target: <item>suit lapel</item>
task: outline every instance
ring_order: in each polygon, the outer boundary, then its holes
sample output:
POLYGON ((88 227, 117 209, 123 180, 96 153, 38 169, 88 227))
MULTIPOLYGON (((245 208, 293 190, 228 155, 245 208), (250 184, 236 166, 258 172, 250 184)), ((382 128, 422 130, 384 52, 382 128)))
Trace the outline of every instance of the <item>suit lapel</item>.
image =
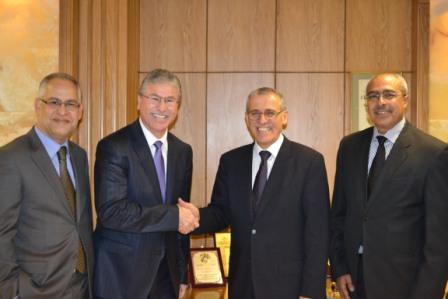
POLYGON ((274 163, 264 189, 257 211, 256 210, 257 215, 260 215, 266 207, 269 200, 275 200, 276 194, 280 194, 283 185, 287 183, 287 178, 291 177, 288 172, 291 171, 290 162, 291 156, 292 158, 291 152, 292 150, 290 141, 285 137, 274 163))
POLYGON ((145 173, 147 177, 146 181, 153 185, 153 190, 156 190, 156 195, 161 204, 163 202, 157 177, 157 175, 153 159, 152 154, 142 130, 138 120, 133 123, 131 127, 132 135, 132 145, 135 152, 137 156, 140 161, 145 173))
POLYGON ((235 203, 238 205, 244 205, 241 207, 242 211, 246 211, 252 221, 254 220, 253 209, 252 186, 252 157, 254 142, 253 144, 244 147, 240 157, 240 161, 237 161, 238 166, 236 167, 237 171, 231 174, 234 178, 236 182, 239 182, 238 186, 241 186, 241 189, 237 191, 241 196, 242 202, 235 203))
POLYGON ((408 123, 406 124, 396 141, 391 150, 387 158, 383 169, 372 191, 369 201, 368 206, 370 206, 371 202, 375 201, 380 194, 380 190, 384 190, 384 189, 397 170, 401 167, 408 157, 408 149, 411 145, 411 141, 410 130, 408 123))
POLYGON ((173 198, 173 192, 175 173, 175 168, 178 164, 176 161, 179 156, 176 145, 173 141, 173 139, 170 133, 168 133, 167 139, 168 145, 167 162, 166 185, 166 196, 167 204, 173 204, 177 203, 177 198, 173 198))
POLYGON ((80 164, 81 158, 78 152, 73 144, 69 142, 70 152, 71 162, 73 169, 74 174, 76 183, 76 210, 77 222, 79 222, 81 215, 84 210, 86 202, 82 200, 82 194, 84 194, 86 187, 83 180, 81 178, 81 173, 83 173, 82 166, 80 164))
POLYGON ((354 153, 353 157, 357 160, 354 164, 358 169, 353 172, 361 174, 355 178, 359 181, 354 185, 360 187, 360 205, 363 210, 367 202, 367 187, 368 165, 369 153, 370 149, 370 145, 373 133, 373 126, 366 131, 366 134, 362 138, 361 144, 361 148, 354 150, 357 150, 359 154, 354 153))
POLYGON ((52 162, 39 138, 32 128, 28 135, 30 140, 32 151, 31 155, 32 159, 36 165, 40 170, 45 178, 47 179, 48 183, 56 194, 56 197, 61 200, 68 213, 73 216, 67 201, 65 195, 59 176, 54 167, 52 162))

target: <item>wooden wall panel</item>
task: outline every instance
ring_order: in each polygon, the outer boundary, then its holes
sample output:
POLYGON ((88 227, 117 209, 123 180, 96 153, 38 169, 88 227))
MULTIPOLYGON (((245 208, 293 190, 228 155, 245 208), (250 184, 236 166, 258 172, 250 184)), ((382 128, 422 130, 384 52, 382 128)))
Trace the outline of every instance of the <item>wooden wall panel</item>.
POLYGON ((344 0, 321 0, 307 1, 285 0, 278 0, 277 13, 277 49, 276 53, 277 59, 277 71, 344 71, 344 0))
POLYGON ((415 105, 412 106, 412 121, 417 127, 425 131, 428 131, 429 111, 429 59, 430 55, 429 44, 430 12, 430 7, 429 3, 414 3, 413 26, 413 37, 412 46, 413 52, 412 56, 413 66, 412 78, 415 83, 413 86, 412 91, 415 96, 415 105))
POLYGON ((275 49, 275 0, 208 0, 208 50, 207 55, 208 67, 208 71, 274 71, 275 49))
POLYGON ((316 149, 324 155, 327 169, 329 185, 331 191, 333 185, 335 169, 337 149, 340 141, 344 134, 344 74, 279 74, 277 77, 277 86, 279 91, 283 94, 288 106, 288 124, 285 134, 288 138, 316 149))
POLYGON ((411 34, 412 12, 412 3, 408 0, 365 0, 361 1, 357 0, 346 0, 347 10, 346 19, 347 25, 346 44, 346 66, 347 70, 356 72, 363 71, 371 72, 388 70, 393 71, 401 70, 406 71, 411 71, 411 34))
POLYGON ((174 71, 187 71, 205 71, 206 32, 206 0, 192 0, 188 1, 182 0, 145 0, 140 2, 140 25, 141 23, 140 32, 140 72, 147 72, 155 68, 164 68, 174 71))
POLYGON ((274 87, 274 75, 269 73, 261 74, 237 74, 209 74, 207 88, 207 192, 207 201, 209 201, 220 157, 223 153, 233 148, 252 142, 252 140, 246 127, 244 119, 245 114, 246 100, 249 93, 256 88, 263 86, 274 87))

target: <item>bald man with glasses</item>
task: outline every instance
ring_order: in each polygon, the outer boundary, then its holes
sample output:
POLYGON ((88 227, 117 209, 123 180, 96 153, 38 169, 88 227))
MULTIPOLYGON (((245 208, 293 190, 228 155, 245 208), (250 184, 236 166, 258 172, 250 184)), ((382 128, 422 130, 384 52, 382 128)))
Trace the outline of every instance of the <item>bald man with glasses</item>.
POLYGON ((332 273, 343 299, 422 299, 441 299, 448 275, 448 235, 446 231, 448 224, 448 178, 442 174, 447 173, 446 144, 412 126, 404 117, 409 104, 408 86, 402 75, 391 73, 378 74, 370 80, 366 89, 366 109, 373 126, 345 137, 340 144, 337 159, 337 166, 331 213, 331 243, 330 256, 332 273))

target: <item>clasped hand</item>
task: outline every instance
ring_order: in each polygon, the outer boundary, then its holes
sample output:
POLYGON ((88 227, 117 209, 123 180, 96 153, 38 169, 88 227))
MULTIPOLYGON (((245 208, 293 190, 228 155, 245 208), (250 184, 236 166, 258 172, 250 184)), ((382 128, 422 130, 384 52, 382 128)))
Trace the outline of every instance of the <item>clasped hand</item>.
POLYGON ((183 201, 180 197, 177 204, 177 205, 179 209, 179 224, 178 231, 183 234, 187 234, 189 233, 198 227, 199 227, 199 219, 200 221, 199 211, 197 207, 190 203, 183 201))

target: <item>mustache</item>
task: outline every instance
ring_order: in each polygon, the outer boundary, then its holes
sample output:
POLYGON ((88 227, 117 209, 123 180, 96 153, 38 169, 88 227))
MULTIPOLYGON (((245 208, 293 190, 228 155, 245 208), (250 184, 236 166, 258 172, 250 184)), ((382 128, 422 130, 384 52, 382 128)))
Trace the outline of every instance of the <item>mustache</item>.
POLYGON ((374 114, 375 113, 379 113, 384 112, 392 113, 394 111, 390 108, 386 107, 377 107, 373 109, 374 114))

